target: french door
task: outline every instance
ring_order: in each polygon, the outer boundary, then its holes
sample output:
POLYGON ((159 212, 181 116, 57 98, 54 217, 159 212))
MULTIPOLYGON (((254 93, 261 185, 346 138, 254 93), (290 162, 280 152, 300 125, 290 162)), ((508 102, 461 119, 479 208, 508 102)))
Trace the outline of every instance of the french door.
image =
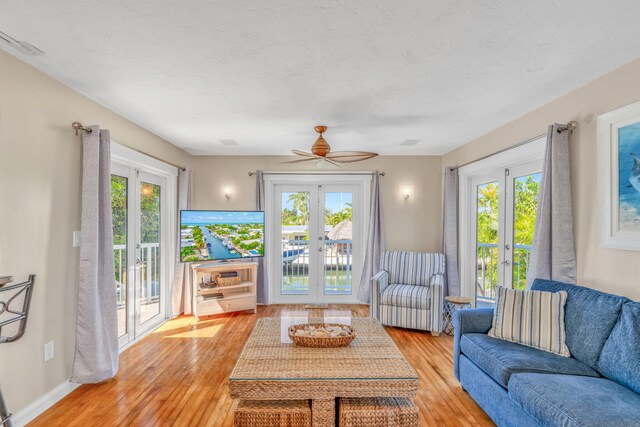
POLYGON ((544 145, 538 144, 528 148, 529 155, 521 158, 505 159, 483 168, 477 167, 460 182, 467 187, 460 193, 464 198, 461 202, 462 285, 464 294, 476 299, 476 304, 483 305, 495 302, 496 288, 500 286, 516 289, 525 289, 531 248, 533 240, 539 190, 543 164, 542 157, 544 145))
POLYGON ((167 240, 163 232, 165 217, 164 208, 167 198, 166 177, 143 171, 133 166, 112 163, 111 172, 112 209, 114 240, 114 254, 119 344, 123 346, 138 338, 146 332, 155 327, 165 319, 165 306, 167 285, 165 272, 166 266, 164 253, 167 240))
POLYGON ((270 197, 271 208, 268 213, 269 231, 267 237, 271 267, 271 301, 278 303, 314 303, 318 302, 349 303, 357 302, 357 292, 364 253, 365 184, 361 183, 337 182, 324 182, 320 184, 316 182, 305 183, 275 183, 271 186, 270 197))

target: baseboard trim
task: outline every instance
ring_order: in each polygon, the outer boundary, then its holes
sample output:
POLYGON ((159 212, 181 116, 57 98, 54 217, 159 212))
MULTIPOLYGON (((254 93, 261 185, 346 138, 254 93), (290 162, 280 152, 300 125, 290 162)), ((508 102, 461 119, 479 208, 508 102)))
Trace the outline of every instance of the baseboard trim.
POLYGON ((33 420, 74 390, 81 385, 69 382, 71 381, 65 381, 65 382, 56 387, 20 411, 14 414, 12 418, 15 427, 22 427, 33 420))

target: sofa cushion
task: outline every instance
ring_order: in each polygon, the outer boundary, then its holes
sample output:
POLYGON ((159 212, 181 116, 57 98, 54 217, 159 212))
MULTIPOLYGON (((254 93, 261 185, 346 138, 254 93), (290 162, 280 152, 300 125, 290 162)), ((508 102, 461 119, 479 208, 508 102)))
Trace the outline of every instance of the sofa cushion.
POLYGON ((623 385, 640 394, 640 303, 636 302, 631 302, 623 305, 620 319, 614 328, 610 336, 606 342, 601 353, 599 361, 599 370, 604 376, 613 380, 623 385))
POLYGON ((530 373, 519 373, 513 375, 509 383, 508 394, 523 410, 546 426, 595 426, 640 426, 640 395, 636 394, 617 383, 608 379, 569 375, 530 373))
POLYGON ((485 334, 466 334, 461 337, 460 346, 462 352, 481 369, 506 389, 512 374, 520 372, 539 372, 581 375, 599 377, 598 373, 585 364, 574 358, 567 358, 529 347, 491 337, 485 334))
POLYGON ((445 273, 445 264, 444 255, 440 253, 426 253, 395 251, 385 251, 382 255, 382 269, 389 272, 389 283, 396 283, 414 285, 428 286, 432 275, 445 273))
POLYGON ((569 284, 554 281, 535 279, 531 289, 552 292, 567 291, 568 297, 565 306, 565 325, 567 338, 566 342, 572 356, 582 361, 596 370, 597 362, 604 345, 618 319, 623 304, 630 301, 626 298, 604 293, 591 289, 569 284))
POLYGON ((430 288, 425 286, 419 286, 399 284, 391 284, 385 288, 380 297, 380 304, 385 305, 389 305, 408 308, 429 309, 430 302, 429 299, 430 292, 430 288))
POLYGON ((517 343, 549 352, 565 357, 571 357, 567 346, 564 319, 564 306, 568 295, 565 291, 555 292, 550 292, 531 290, 521 290, 498 287, 492 327, 488 334, 489 336, 517 343))

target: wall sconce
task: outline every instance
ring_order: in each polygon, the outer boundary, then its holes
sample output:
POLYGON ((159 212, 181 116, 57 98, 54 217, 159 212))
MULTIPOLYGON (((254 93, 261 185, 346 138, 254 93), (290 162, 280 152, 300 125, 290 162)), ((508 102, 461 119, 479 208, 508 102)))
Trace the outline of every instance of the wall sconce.
POLYGON ((232 198, 234 191, 233 192, 233 187, 228 186, 224 186, 222 191, 225 198, 228 200, 232 198))
POLYGON ((407 200, 413 196, 413 187, 411 186, 403 186, 401 190, 401 198, 405 200, 407 200))

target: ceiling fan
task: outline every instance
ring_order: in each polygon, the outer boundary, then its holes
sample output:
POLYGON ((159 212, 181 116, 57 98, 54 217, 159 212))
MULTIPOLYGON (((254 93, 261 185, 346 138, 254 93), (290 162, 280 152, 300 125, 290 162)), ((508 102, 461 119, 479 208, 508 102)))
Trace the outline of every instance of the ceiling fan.
POLYGON ((315 126, 314 129, 319 135, 317 139, 311 148, 311 153, 298 150, 292 150, 293 154, 303 157, 305 159, 295 160, 286 163, 296 163, 316 160, 325 161, 336 166, 341 166, 340 163, 351 163, 369 159, 378 155, 377 153, 358 151, 343 151, 331 152, 331 148, 323 137, 323 133, 327 130, 327 126, 315 126))

